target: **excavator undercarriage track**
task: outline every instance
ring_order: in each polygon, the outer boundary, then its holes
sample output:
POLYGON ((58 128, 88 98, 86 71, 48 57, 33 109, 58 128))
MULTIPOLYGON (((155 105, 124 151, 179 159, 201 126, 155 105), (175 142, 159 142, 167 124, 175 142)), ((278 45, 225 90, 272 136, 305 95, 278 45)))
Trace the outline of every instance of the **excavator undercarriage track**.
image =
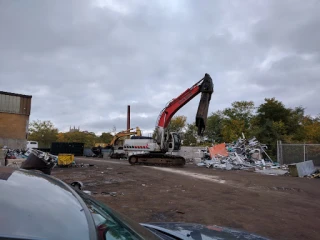
POLYGON ((172 155, 161 153, 148 153, 144 154, 136 154, 129 157, 129 163, 132 165, 140 165, 159 166, 184 166, 185 164, 185 160, 184 158, 180 156, 172 155))

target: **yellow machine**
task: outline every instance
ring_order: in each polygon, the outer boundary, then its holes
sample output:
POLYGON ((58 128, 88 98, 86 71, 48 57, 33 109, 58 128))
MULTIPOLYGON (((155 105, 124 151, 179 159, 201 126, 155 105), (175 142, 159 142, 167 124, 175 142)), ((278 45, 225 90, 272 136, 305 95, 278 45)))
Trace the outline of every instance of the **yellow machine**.
POLYGON ((108 155, 112 158, 120 158, 124 156, 123 145, 123 144, 125 138, 129 138, 133 135, 138 136, 142 136, 141 131, 139 127, 136 127, 134 131, 134 128, 128 129, 117 133, 113 138, 110 143, 96 143, 94 148, 92 148, 92 150, 97 156, 102 157, 102 149, 106 149, 110 150, 108 155))
POLYGON ((58 165, 61 166, 67 166, 71 165, 74 161, 74 155, 72 154, 59 154, 58 157, 58 165))
POLYGON ((124 137, 130 138, 129 137, 132 135, 141 136, 141 131, 139 127, 138 128, 137 126, 135 131, 131 131, 135 129, 134 128, 128 129, 117 133, 113 138, 110 143, 97 143, 96 142, 95 147, 99 147, 99 146, 103 148, 112 147, 119 144, 118 143, 119 139, 120 141, 124 139, 124 137))

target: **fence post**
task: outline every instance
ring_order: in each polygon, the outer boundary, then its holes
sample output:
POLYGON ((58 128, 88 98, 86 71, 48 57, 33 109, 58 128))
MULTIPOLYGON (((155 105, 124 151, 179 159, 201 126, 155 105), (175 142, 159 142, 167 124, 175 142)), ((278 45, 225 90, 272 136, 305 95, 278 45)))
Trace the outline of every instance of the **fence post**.
POLYGON ((277 140, 277 162, 280 163, 279 149, 279 140, 277 140))
POLYGON ((306 146, 304 142, 304 163, 306 160, 306 146))
POLYGON ((283 151, 282 142, 283 141, 279 140, 279 151, 280 165, 281 165, 285 164, 283 162, 283 151))

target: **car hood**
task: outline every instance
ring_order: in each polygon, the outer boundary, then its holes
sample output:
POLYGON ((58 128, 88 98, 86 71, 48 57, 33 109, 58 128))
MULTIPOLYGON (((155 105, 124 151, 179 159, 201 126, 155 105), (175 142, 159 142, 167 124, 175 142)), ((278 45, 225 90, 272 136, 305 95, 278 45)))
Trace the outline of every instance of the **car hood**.
POLYGON ((142 223, 141 225, 145 227, 154 233, 161 237, 170 236, 174 239, 179 238, 177 239, 200 240, 220 240, 231 239, 262 240, 266 240, 266 238, 253 234, 242 231, 237 230, 213 225, 207 226, 199 224, 187 223, 173 223, 142 223))

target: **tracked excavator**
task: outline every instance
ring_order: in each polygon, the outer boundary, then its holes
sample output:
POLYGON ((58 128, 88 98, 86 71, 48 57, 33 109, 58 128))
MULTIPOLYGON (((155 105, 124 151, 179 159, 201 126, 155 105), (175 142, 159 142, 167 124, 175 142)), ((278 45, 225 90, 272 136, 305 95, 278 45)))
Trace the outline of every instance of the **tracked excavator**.
POLYGON ((213 83, 210 75, 206 73, 204 77, 176 98, 170 101, 165 108, 161 111, 157 121, 155 132, 155 138, 149 137, 132 137, 124 141, 123 147, 129 162, 132 165, 151 165, 174 166, 181 166, 185 165, 185 158, 176 154, 181 149, 181 140, 179 134, 174 132, 168 132, 167 128, 171 120, 175 113, 196 96, 201 93, 201 96, 196 116, 196 125, 198 128, 198 135, 201 136, 205 130, 209 105, 213 91, 213 83))

